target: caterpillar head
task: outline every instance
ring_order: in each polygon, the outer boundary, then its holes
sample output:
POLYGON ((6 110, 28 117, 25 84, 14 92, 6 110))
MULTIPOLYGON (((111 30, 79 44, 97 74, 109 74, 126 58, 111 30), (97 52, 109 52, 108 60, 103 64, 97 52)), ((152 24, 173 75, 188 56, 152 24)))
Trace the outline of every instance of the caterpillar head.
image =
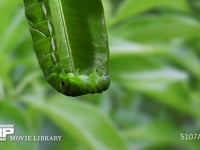
POLYGON ((63 95, 72 96, 78 96, 89 93, 100 93, 108 88, 110 81, 109 77, 107 76, 100 76, 95 73, 92 74, 88 76, 84 75, 77 75, 73 73, 67 73, 69 74, 63 73, 61 73, 58 75, 54 73, 52 73, 47 77, 47 81, 59 92, 65 94, 63 95))

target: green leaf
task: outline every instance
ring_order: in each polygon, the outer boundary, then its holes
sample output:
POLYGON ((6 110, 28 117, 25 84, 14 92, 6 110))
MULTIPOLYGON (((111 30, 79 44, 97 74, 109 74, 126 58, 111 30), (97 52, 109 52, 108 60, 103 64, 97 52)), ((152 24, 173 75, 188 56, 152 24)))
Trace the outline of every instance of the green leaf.
MULTIPOLYGON (((188 47, 185 46, 184 43, 178 40, 173 42, 163 44, 157 43, 148 43, 146 44, 142 43, 138 43, 128 40, 121 39, 119 38, 115 38, 111 36, 110 40, 111 58, 111 63, 117 56, 119 60, 120 58, 118 57, 137 57, 150 58, 155 61, 156 59, 159 63, 158 59, 161 62, 173 63, 180 66, 184 68, 191 73, 198 79, 200 78, 200 63, 199 58, 193 50, 192 48, 188 47)), ((129 70, 134 70, 136 64, 133 64, 129 70)), ((127 60, 123 59, 125 60, 121 60, 122 64, 127 62, 127 60)), ((125 65, 124 65, 123 69, 125 69, 128 65, 129 64, 125 65)), ((148 66, 151 66, 147 64, 146 66, 147 70, 149 70, 148 66)), ((141 64, 138 66, 141 66, 143 62, 141 59, 141 64)))
POLYGON ((22 5, 21 0, 16 0, 12 2, 11 1, 1 0, 0 3, 0 13, 3 14, 4 14, 3 21, 1 21, 0 28, 0 37, 2 36, 5 31, 5 28, 9 27, 8 26, 8 25, 13 18, 13 17, 16 13, 18 10, 18 9, 17 5, 18 7, 21 3, 22 5), (3 13, 6 11, 8 13, 3 13))
POLYGON ((39 63, 48 82, 58 91, 69 96, 77 96, 90 93, 100 93, 108 88, 109 84, 108 65, 109 54, 106 27, 103 6, 101 0, 83 0, 78 3, 70 0, 46 1, 43 2, 31 0, 24 0, 26 17, 29 23, 35 51, 39 63))
POLYGON ((144 44, 146 43, 140 43, 129 40, 126 40, 122 38, 118 38, 111 36, 110 37, 110 41, 111 57, 119 57, 122 55, 138 55, 142 56, 159 55, 163 55, 172 53, 172 52, 174 48, 168 44, 162 44, 150 43, 144 44))
POLYGON ((132 129, 128 129, 124 131, 124 133, 125 137, 129 140, 132 146, 134 146, 138 145, 139 141, 144 141, 141 143, 148 143, 146 142, 150 143, 146 145, 141 145, 142 149, 144 149, 148 147, 162 145, 174 145, 179 146, 183 148, 187 148, 193 150, 197 150, 200 145, 198 141, 185 141, 181 140, 181 136, 180 138, 181 133, 185 133, 183 129, 177 127, 168 122, 164 121, 155 122, 156 122, 140 125, 141 126, 137 126, 132 129))
POLYGON ((165 41, 171 41, 178 38, 182 39, 187 38, 194 38, 199 36, 200 28, 200 22, 192 17, 188 17, 179 15, 158 15, 160 16, 154 15, 148 15, 143 17, 125 22, 125 23, 116 27, 111 30, 110 29, 110 34, 117 37, 124 38, 127 40, 134 41, 146 42, 165 41))
MULTIPOLYGON (((13 136, 28 136, 33 135, 33 129, 31 123, 31 121, 26 114, 24 110, 23 112, 16 104, 6 101, 0 101, 0 124, 9 124, 14 125, 15 129, 15 132, 13 136)), ((9 150, 20 150, 24 149, 35 150, 37 149, 37 143, 31 142, 25 142, 21 141, 19 142, 15 142, 7 140, 6 142, 0 142, 0 149, 9 150)), ((9 137, 8 138, 9 140, 9 137)))
POLYGON ((102 0, 104 8, 105 14, 106 23, 108 23, 109 22, 111 17, 112 10, 111 6, 112 7, 110 0, 102 0))
POLYGON ((128 149, 124 141, 112 123, 104 113, 100 111, 95 107, 84 103, 80 101, 74 101, 74 99, 66 99, 61 96, 57 96, 52 98, 47 102, 42 102, 32 98, 24 97, 23 101, 29 105, 33 106, 43 113, 47 116, 64 131, 75 139, 80 143, 86 145, 89 149, 94 150, 126 150, 128 149))
POLYGON ((18 44, 24 39, 24 36, 20 36, 18 35, 26 31, 27 31, 27 24, 25 23, 24 14, 23 8, 21 7, 20 9, 16 9, 16 11, 14 16, 11 20, 9 16, 9 18, 8 23, 4 26, 6 26, 6 30, 0 32, 3 32, 0 35, 0 52, 6 51, 10 52, 9 51, 13 50, 16 46, 18 44), (13 42, 14 41, 16 42, 13 42))
POLYGON ((111 69, 110 73, 113 78, 118 77, 122 74, 126 73, 128 73, 126 74, 140 71, 151 70, 155 70, 160 69, 165 65, 160 62, 161 61, 156 60, 152 57, 151 56, 139 55, 134 55, 130 53, 120 53, 115 55, 113 52, 113 56, 112 54, 110 62, 111 69))
POLYGON ((167 55, 163 55, 161 54, 156 56, 159 57, 161 58, 159 59, 164 59, 168 61, 169 62, 176 64, 182 67, 193 75, 198 79, 200 79, 200 63, 199 58, 193 50, 189 48, 188 49, 180 46, 179 48, 175 48, 171 47, 171 51, 169 48, 168 53, 165 54, 167 55))
MULTIPOLYGON (((139 92, 149 96, 155 100, 165 104, 176 109, 180 111, 185 112, 194 116, 199 116, 200 112, 192 107, 200 104, 192 99, 189 90, 189 83, 190 77, 188 72, 172 67, 160 58, 168 57, 170 62, 174 59, 178 59, 182 66, 186 67, 190 70, 195 70, 193 67, 200 65, 198 61, 194 59, 195 57, 191 55, 184 55, 180 52, 183 55, 175 55, 177 50, 170 46, 161 46, 154 44, 140 44, 118 39, 119 40, 111 40, 111 50, 112 52, 110 66, 111 64, 111 73, 113 80, 121 82, 122 85, 127 88, 134 91, 139 91, 139 92), (180 57, 186 56, 191 57, 190 63, 189 64, 185 63, 188 61, 181 61, 180 57), (189 69, 189 66, 191 63, 194 64, 189 69)), ((198 67, 196 67, 195 73, 199 71, 198 67)), ((198 74, 195 75, 199 78, 198 74)))
POLYGON ((114 19, 112 23, 116 23, 128 18, 128 17, 138 15, 148 11, 149 10, 153 9, 159 6, 165 6, 176 7, 177 11, 178 9, 183 11, 188 12, 189 9, 187 4, 186 0, 179 0, 173 1, 175 0, 125 0, 122 4, 118 10, 114 19))
POLYGON ((67 149, 72 150, 76 150, 80 149, 84 150, 88 150, 88 148, 82 144, 79 143, 70 137, 66 134, 65 134, 63 139, 62 140, 56 148, 56 150, 62 150, 66 149, 67 146, 67 149))

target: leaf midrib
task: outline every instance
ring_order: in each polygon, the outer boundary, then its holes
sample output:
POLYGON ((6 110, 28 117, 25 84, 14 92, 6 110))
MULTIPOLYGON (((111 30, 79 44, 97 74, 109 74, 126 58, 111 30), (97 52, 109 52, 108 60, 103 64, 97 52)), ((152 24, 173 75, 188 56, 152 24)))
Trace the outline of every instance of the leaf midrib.
POLYGON ((58 9, 61 20, 62 26, 63 27, 65 40, 64 39, 65 43, 66 47, 67 45, 67 50, 66 48, 67 53, 69 56, 70 62, 69 60, 70 64, 70 71, 73 72, 75 71, 75 68, 73 58, 72 51, 69 39, 68 34, 67 24, 66 24, 64 15, 63 8, 61 0, 58 0, 58 3, 59 9, 58 9))

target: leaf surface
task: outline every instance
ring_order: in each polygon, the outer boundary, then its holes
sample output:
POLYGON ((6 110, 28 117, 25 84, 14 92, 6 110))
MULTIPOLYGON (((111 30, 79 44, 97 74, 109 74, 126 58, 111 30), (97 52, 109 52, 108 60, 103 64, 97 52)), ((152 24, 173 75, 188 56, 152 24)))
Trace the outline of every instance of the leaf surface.
POLYGON ((52 98, 47 102, 40 102, 27 97, 24 99, 25 103, 35 107, 47 116, 64 131, 72 136, 72 137, 88 147, 89 149, 94 150, 126 150, 128 149, 125 142, 122 138, 120 134, 106 115, 99 110, 95 107, 84 103, 79 101, 73 101, 73 99, 69 99, 67 100, 60 96, 56 96, 52 98))

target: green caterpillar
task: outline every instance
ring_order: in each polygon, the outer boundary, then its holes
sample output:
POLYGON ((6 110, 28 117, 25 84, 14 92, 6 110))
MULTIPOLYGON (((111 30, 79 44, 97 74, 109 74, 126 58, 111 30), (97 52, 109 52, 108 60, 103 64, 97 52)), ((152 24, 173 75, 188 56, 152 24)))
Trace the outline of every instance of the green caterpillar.
POLYGON ((38 61, 46 79, 57 91, 69 96, 77 96, 89 93, 100 93, 108 88, 110 83, 110 78, 108 74, 108 66, 109 56, 108 43, 103 8, 101 0, 24 0, 25 8, 25 14, 29 24, 34 48, 38 61))

